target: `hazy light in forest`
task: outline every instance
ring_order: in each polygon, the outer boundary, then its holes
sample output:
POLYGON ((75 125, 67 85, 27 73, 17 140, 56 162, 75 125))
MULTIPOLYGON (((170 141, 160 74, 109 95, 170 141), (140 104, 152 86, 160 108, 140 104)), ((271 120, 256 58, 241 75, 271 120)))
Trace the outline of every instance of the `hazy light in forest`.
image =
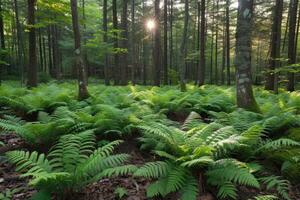
POLYGON ((151 19, 148 19, 146 23, 146 27, 149 31, 153 31, 155 29, 156 25, 155 20, 151 19))

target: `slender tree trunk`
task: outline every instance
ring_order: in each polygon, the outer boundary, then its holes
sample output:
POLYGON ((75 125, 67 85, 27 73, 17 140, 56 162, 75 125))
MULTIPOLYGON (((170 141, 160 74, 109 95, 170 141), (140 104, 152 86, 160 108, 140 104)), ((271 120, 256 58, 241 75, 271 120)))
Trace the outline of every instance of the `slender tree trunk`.
MULTIPOLYGON (((289 25, 289 29, 288 48, 288 57, 289 59, 288 64, 291 65, 295 64, 296 62, 295 42, 295 32, 296 30, 297 16, 298 0, 290 0, 290 7, 289 11, 290 15, 289 25)), ((295 89, 294 83, 295 81, 295 77, 294 73, 290 72, 288 74, 288 81, 287 90, 290 91, 294 91, 295 89)))
POLYGON ((227 85, 231 85, 231 80, 230 63, 230 17, 229 12, 230 4, 230 0, 226 0, 226 60, 227 76, 227 85))
MULTIPOLYGON (((116 32, 118 28, 118 24, 117 9, 117 0, 113 0, 112 2, 113 20, 114 38, 114 48, 117 49, 119 45, 118 44, 118 33, 116 32)), ((116 85, 118 85, 120 81, 120 74, 119 61, 119 57, 118 53, 115 53, 114 58, 114 81, 116 85)))
POLYGON ((185 12, 184 22, 184 26, 183 30, 182 41, 180 49, 181 58, 180 75, 180 81, 181 91, 186 91, 186 61, 185 61, 187 53, 187 40, 188 34, 189 16, 189 0, 185 0, 185 9, 184 14, 185 12))
POLYGON ((170 29, 169 42, 169 64, 170 68, 174 68, 173 63, 173 0, 170 0, 170 6, 169 13, 170 11, 169 18, 170 29))
POLYGON ((47 65, 46 50, 46 46, 45 37, 42 37, 42 42, 43 50, 44 64, 43 72, 47 73, 48 72, 47 69, 47 65))
POLYGON ((0 36, 1 42, 0 40, 1 46, 1 48, 3 49, 7 48, 5 46, 5 40, 4 29, 3 14, 2 5, 2 1, 0 1, 0 36))
POLYGON ((156 26, 154 34, 154 47, 153 51, 154 67, 154 85, 156 86, 160 86, 160 77, 162 61, 161 54, 161 43, 160 24, 160 9, 159 4, 160 6, 160 0, 155 0, 154 4, 155 12, 155 22, 156 26))
MULTIPOLYGON (((49 67, 48 71, 50 72, 51 75, 53 68, 52 49, 52 45, 51 32, 51 28, 49 25, 47 29, 48 35, 48 39, 47 37, 48 45, 48 51, 49 63, 49 67)), ((73 76, 75 74, 74 72, 73 76)), ((75 71, 77 70, 72 70, 75 71)))
POLYGON ((239 0, 238 16, 237 21, 236 46, 236 63, 237 71, 236 75, 237 85, 237 101, 238 107, 257 112, 259 112, 259 108, 255 100, 253 93, 251 77, 251 43, 252 39, 251 36, 253 20, 253 0, 249 0, 247 1, 243 0, 239 0))
MULTIPOLYGON (((128 14, 127 8, 128 4, 128 0, 123 0, 123 8, 121 20, 121 33, 122 37, 121 44, 121 48, 128 50, 128 24, 127 20, 128 14)), ((126 85, 127 83, 127 78, 128 60, 128 53, 126 52, 121 54, 121 58, 122 62, 121 67, 121 85, 126 85)))
POLYGON ((210 55, 211 53, 210 57, 211 61, 210 59, 210 84, 213 84, 213 72, 214 62, 213 63, 214 56, 214 52, 213 54, 214 49, 214 45, 216 45, 218 44, 214 44, 214 30, 216 27, 215 25, 217 20, 215 16, 215 12, 219 11, 217 9, 216 11, 215 5, 215 1, 213 0, 212 3, 212 23, 211 27, 212 25, 211 32, 211 48, 210 55))
POLYGON ((88 60, 88 56, 86 48, 86 42, 87 44, 86 35, 86 22, 85 5, 85 0, 82 0, 82 11, 83 27, 83 47, 84 45, 83 52, 83 58, 87 71, 87 77, 89 76, 89 72, 93 71, 90 68, 88 60))
POLYGON ((37 86, 37 63, 36 44, 36 34, 35 27, 33 27, 35 24, 35 8, 36 0, 28 0, 28 15, 29 43, 29 67, 27 72, 28 78, 27 83, 27 87, 31 88, 37 86))
MULTIPOLYGON (((143 44, 142 42, 143 48, 143 56, 142 54, 143 58, 143 61, 142 76, 143 85, 146 85, 146 80, 147 78, 146 73, 147 65, 147 61, 146 56, 147 58, 146 49, 147 49, 146 46, 146 40, 143 40, 143 44)), ((145 0, 142 1, 143 16, 144 18, 145 12, 145 0)), ((145 32, 144 33, 145 35, 145 32)))
POLYGON ((283 0, 276 0, 276 5, 274 6, 273 15, 273 20, 270 47, 271 52, 270 53, 270 57, 267 71, 268 70, 272 71, 273 72, 267 72, 266 77, 265 89, 268 90, 274 90, 275 88, 275 78, 276 74, 274 71, 279 65, 281 63, 275 59, 280 59, 281 33, 282 16, 283 12, 283 0))
MULTIPOLYGON (((1 45, 0 48, 4 50, 5 48, 5 43, 4 28, 3 15, 2 4, 1 0, 0 1, 0 41, 1 39, 0 44, 1 45)), ((4 66, 5 65, 0 64, 0 86, 2 82, 2 74, 4 66)), ((4 60, 4 56, 2 54, 0 57, 0 61, 4 60)))
POLYGON ((131 36, 132 54, 131 61, 132 59, 132 63, 131 80, 133 85, 135 85, 136 80, 135 76, 137 69, 137 60, 136 39, 136 35, 135 18, 135 0, 131 0, 131 17, 132 25, 131 36))
POLYGON ((223 25, 222 40, 222 61, 221 76, 221 85, 224 85, 225 83, 225 76, 226 60, 226 35, 225 24, 223 25))
MULTIPOLYGON (((103 32, 104 32, 103 36, 103 40, 106 45, 108 41, 107 31, 108 33, 108 26, 107 28, 108 23, 107 6, 107 0, 103 0, 103 32)), ((109 54, 105 53, 104 70, 104 75, 105 81, 105 85, 109 85, 110 83, 108 72, 108 55, 109 54)))
POLYGON ((14 5, 15 17, 17 32, 17 40, 18 52, 19 68, 21 75, 21 83, 23 83, 24 79, 24 74, 25 66, 24 44, 22 34, 21 26, 19 18, 19 11, 18 4, 17 0, 14 0, 14 5))
MULTIPOLYGON (((201 20, 200 21, 201 13, 201 4, 198 0, 197 5, 197 46, 196 44, 197 48, 197 52, 200 52, 200 36, 201 20)), ((197 85, 198 84, 199 76, 198 78, 199 70, 200 61, 201 60, 197 59, 195 75, 195 81, 194 79, 195 83, 193 84, 197 85)))
POLYGON ((71 4, 72 22, 72 27, 73 25, 75 51, 74 51, 76 58, 76 63, 78 75, 79 96, 78 94, 78 96, 80 100, 82 100, 88 98, 89 94, 88 95, 87 84, 87 79, 86 70, 82 57, 81 46, 80 27, 79 29, 78 15, 77 0, 71 0, 71 4))
POLYGON ((39 39, 38 43, 39 41, 39 50, 40 64, 40 70, 43 71, 43 65, 44 63, 43 58, 43 54, 42 41, 42 37, 41 30, 39 27, 38 31, 39 39))
POLYGON ((205 70, 206 66, 205 57, 205 34, 206 30, 205 28, 206 22, 205 11, 206 9, 205 0, 201 0, 201 23, 200 40, 200 58, 199 75, 199 86, 200 86, 204 85, 205 81, 205 70))
POLYGON ((219 64, 218 59, 218 50, 219 46, 218 48, 219 31, 219 25, 218 21, 219 15, 219 0, 217 0, 216 7, 216 14, 215 31, 216 36, 215 39, 215 83, 218 84, 219 82, 219 75, 218 62, 219 64))
POLYGON ((282 52, 285 52, 286 43, 288 31, 290 18, 290 12, 288 12, 288 14, 286 22, 285 31, 284 35, 282 48, 282 52))
POLYGON ((164 75, 164 84, 167 85, 168 83, 168 4, 167 6, 168 1, 166 0, 164 0, 164 54, 163 59, 164 75))

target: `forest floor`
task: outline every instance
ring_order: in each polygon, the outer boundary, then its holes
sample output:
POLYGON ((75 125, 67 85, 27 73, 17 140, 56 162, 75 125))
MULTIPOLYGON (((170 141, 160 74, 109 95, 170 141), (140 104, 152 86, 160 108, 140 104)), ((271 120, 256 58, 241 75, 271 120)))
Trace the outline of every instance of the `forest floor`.
MULTIPOLYGON (((146 193, 146 189, 150 184, 152 182, 144 178, 128 176, 121 177, 118 177, 103 179, 97 182, 91 184, 74 194, 72 196, 69 200, 114 200, 118 199, 129 200, 147 200, 146 193)), ((15 167, 0 158, 0 191, 7 193, 7 197, 12 200, 21 200, 30 199, 36 191, 36 190, 28 185, 28 179, 20 177, 20 174, 15 171, 15 167)), ((154 161, 155 157, 139 150, 136 137, 132 137, 119 146, 116 151, 119 153, 126 153, 131 155, 130 163, 140 166, 149 161, 154 161)), ((9 145, 10 149, 26 150, 30 150, 30 147, 24 147, 24 141, 16 135, 12 133, 7 134, 0 134, 0 140, 9 145)), ((248 200, 255 194, 269 194, 269 192, 263 192, 255 189, 251 189, 241 186, 238 189, 238 200, 248 200)), ((290 191, 291 200, 300 200, 300 184, 298 185, 293 185, 290 191)), ((205 195, 198 197, 198 200, 216 200, 216 195, 217 191, 212 187, 211 191, 207 191, 205 195)), ((163 198, 154 198, 158 200, 170 200, 179 199, 176 193, 163 198)), ((172 115, 172 119, 181 119, 181 117, 172 115)), ((59 198, 54 197, 52 198, 56 200, 59 198)), ((7 149, 1 149, 4 151, 9 150, 7 149)))
MULTIPOLYGON (((96 109, 98 105, 109 105, 114 103, 119 106, 113 107, 122 110, 114 115, 103 115, 102 117, 109 119, 117 118, 119 124, 120 121, 118 117, 123 120, 119 115, 127 112, 126 108, 132 106, 132 102, 142 102, 141 105, 149 103, 151 109, 154 113, 166 109, 172 110, 164 113, 167 121, 167 126, 173 123, 182 128, 192 110, 197 108, 201 118, 200 120, 202 125, 208 125, 215 121, 226 124, 230 122, 233 127, 240 128, 240 124, 248 126, 251 123, 255 124, 264 117, 260 116, 256 119, 252 119, 257 116, 245 111, 241 112, 235 108, 235 104, 232 100, 234 95, 229 89, 219 88, 212 86, 211 91, 207 90, 199 92, 199 97, 203 98, 200 103, 197 95, 195 99, 191 98, 193 91, 184 97, 180 92, 172 94, 168 97, 168 88, 155 94, 152 90, 145 96, 141 91, 139 99, 132 97, 135 90, 129 87, 124 93, 123 88, 114 92, 118 93, 123 92, 117 99, 108 90, 106 95, 98 94, 96 109), (214 112, 215 110, 225 118, 220 118, 211 115, 210 111, 214 112), (226 117, 232 117, 232 121, 227 121, 226 117), (214 92, 217 89, 223 93, 214 92), (181 112, 180 109, 184 110, 189 112, 181 112), (224 115, 225 111, 230 114, 224 115), (132 92, 128 96, 128 91, 132 92), (185 102, 186 98, 190 101, 185 102)), ((14 165, 8 163, 2 155, 7 151, 16 150, 21 150, 36 151, 45 153, 49 152, 51 143, 46 146, 38 146, 30 145, 23 139, 14 132, 6 131, 2 133, 0 129, 0 140, 4 145, 0 146, 0 194, 4 194, 7 199, 18 200, 30 199, 36 191, 34 188, 28 185, 29 179, 23 178, 17 173, 14 165)), ((81 200, 96 200, 100 199, 107 200, 121 199, 134 200, 147 200, 147 187, 154 181, 146 178, 130 176, 119 176, 121 177, 106 178, 88 185, 75 193, 68 199, 81 200)), ((122 138, 109 138, 97 135, 97 141, 120 139, 125 141, 115 149, 115 153, 123 153, 131 155, 128 163, 140 167, 146 163, 156 161, 162 159, 150 151, 142 151, 139 139, 143 135, 139 132, 134 132, 129 135, 119 136, 122 138)), ((38 99, 49 98, 39 104, 32 104, 31 109, 23 108, 28 112, 11 111, 14 109, 2 110, 2 112, 10 112, 10 114, 20 117, 27 123, 33 123, 38 122, 38 114, 42 109, 44 113, 48 112, 48 118, 54 113, 51 106, 51 98, 43 93, 36 93, 32 95, 28 92, 28 99, 24 98, 24 102, 35 102, 31 99, 38 99), (41 109, 41 105, 46 107, 41 109), (37 109, 33 109, 35 105, 37 109), (30 109, 34 110, 32 113, 30 109)), ((278 110, 285 106, 290 109, 295 107, 299 110, 300 102, 300 95, 296 94, 293 96, 284 96, 289 94, 283 93, 280 101, 276 100, 277 96, 272 96, 273 100, 264 104, 260 103, 269 97, 263 90, 257 90, 260 95, 257 99, 262 106, 264 112, 268 112, 275 102, 279 102, 278 110), (293 101, 286 100, 291 97, 293 101)), ((276 194, 275 190, 267 190, 266 185, 262 184, 260 190, 244 186, 237 186, 237 200, 252 200, 255 195, 263 195, 276 194)), ((216 187, 210 186, 204 190, 205 195, 198 196, 198 200, 216 200, 218 191, 216 187)), ((67 88, 68 94, 55 94, 54 97, 61 97, 57 105, 64 101, 71 107, 75 105, 73 97, 70 93, 74 90, 67 88)), ((290 188, 289 195, 292 200, 300 200, 300 184, 292 183, 290 188)), ((292 116, 286 116, 285 110, 279 115, 282 122, 286 117, 292 122, 294 115, 296 121, 300 111, 290 113, 292 116)), ((172 200, 179 199, 179 194, 175 192, 170 194, 163 198, 154 198, 157 199, 172 200)), ((47 86, 45 85, 38 89, 43 92, 45 87, 49 89, 51 94, 58 89, 57 86, 47 86)), ((140 103, 137 110, 131 114, 137 116, 141 116, 140 103)), ((281 176, 280 169, 276 166, 273 175, 281 176)), ((270 112, 267 119, 277 115, 277 112, 270 112)), ((24 106, 17 103, 12 105, 18 109, 24 106)), ((77 106, 85 108, 86 104, 80 104, 75 100, 77 106)), ((94 90, 99 92, 98 86, 94 86, 94 90)), ((280 128, 277 130, 285 132, 291 127, 285 130, 280 128)), ((260 163, 264 165, 264 158, 258 158, 263 160, 260 163)), ((4 114, 0 113, 0 119, 4 117, 4 114)), ((277 132, 273 131, 275 139, 277 132)), ((89 119, 82 115, 82 119, 89 119)), ((120 124, 124 127, 129 124, 120 124)), ((124 115, 126 119, 131 117, 124 115)), ((58 199, 55 195, 52 199, 58 199)), ((114 110, 107 109, 112 113, 114 110)), ((12 98, 16 98, 13 93, 12 98)), ((91 114, 95 119, 95 114, 91 114)), ((281 126, 286 128, 285 124, 281 126)))

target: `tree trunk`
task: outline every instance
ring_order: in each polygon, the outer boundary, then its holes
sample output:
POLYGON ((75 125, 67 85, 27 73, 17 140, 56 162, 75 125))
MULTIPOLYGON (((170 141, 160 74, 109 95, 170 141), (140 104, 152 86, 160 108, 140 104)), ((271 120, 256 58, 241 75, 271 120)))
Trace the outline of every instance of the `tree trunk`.
POLYGON ((170 68, 174 68, 173 63, 173 0, 170 0, 170 6, 169 13, 170 11, 169 18, 170 29, 169 38, 169 64, 170 68))
MULTIPOLYGON (((196 44, 197 48, 197 52, 200 52, 200 36, 201 20, 200 21, 201 13, 201 4, 198 0, 197 5, 197 43, 196 41, 197 45, 196 44)), ((196 67, 194 84, 196 85, 198 84, 199 76, 198 78, 199 70, 200 61, 201 60, 197 59, 196 67)))
POLYGON ((76 65, 78 76, 79 95, 78 96, 80 100, 86 99, 89 96, 87 88, 87 78, 86 71, 82 56, 81 47, 81 41, 79 24, 78 19, 77 0, 71 0, 71 5, 72 23, 74 35, 74 39, 75 51, 74 51, 76 58, 76 65))
POLYGON ((153 51, 154 67, 154 85, 156 86, 160 86, 160 75, 162 62, 161 53, 161 44, 160 25, 160 9, 159 4, 160 6, 160 0, 155 0, 155 21, 156 27, 154 31, 154 47, 153 51))
MULTIPOLYGON (((3 14, 2 8, 2 4, 1 0, 0 1, 0 41, 1 39, 0 44, 1 45, 0 48, 4 50, 5 48, 5 42, 4 29, 3 14)), ((2 73, 4 66, 5 65, 0 64, 0 86, 2 82, 2 73)), ((4 56, 2 54, 0 57, 0 61, 4 60, 4 56)))
MULTIPOLYGON (((107 45, 108 39, 107 33, 108 31, 108 21, 107 16, 108 18, 107 11, 107 0, 103 0, 103 32, 104 32, 103 36, 103 40, 105 44, 106 45, 107 45)), ((104 67, 104 71, 105 85, 109 85, 110 83, 108 72, 108 55, 109 54, 105 53, 104 67)))
POLYGON ((215 1, 213 0, 212 3, 212 19, 211 36, 211 40, 210 55, 211 53, 210 58, 210 84, 213 84, 213 69, 214 63, 213 61, 214 57, 213 53, 214 49, 214 33, 215 25, 217 20, 215 18, 215 12, 217 12, 216 8, 215 7, 215 1))
MULTIPOLYGON (((113 0, 112 2, 113 20, 114 38, 114 49, 117 49, 119 45, 118 44, 118 33, 116 32, 118 28, 118 24, 117 9, 117 0, 113 0)), ((114 81, 116 85, 118 85, 120 80, 120 74, 119 61, 119 57, 118 53, 115 53, 114 58, 114 81)))
MULTIPOLYGON (((128 4, 128 0, 123 0, 123 8, 121 20, 121 33, 122 37, 121 44, 121 48, 126 49, 128 52, 128 24, 127 20, 128 14, 127 8, 128 4)), ((121 55, 121 62, 122 60, 121 69, 121 85, 126 85, 127 83, 127 78, 128 60, 128 54, 127 52, 123 52, 121 55)))
POLYGON ((188 34, 189 16, 189 0, 185 0, 185 9, 184 13, 185 13, 184 21, 184 25, 182 38, 182 42, 180 48, 181 59, 180 74, 180 82, 181 90, 182 92, 186 91, 186 61, 185 61, 187 53, 187 40, 188 34))
POLYGON ((48 73, 47 66, 46 51, 46 46, 45 37, 42 37, 42 46, 43 50, 44 64, 43 72, 48 73))
POLYGON ((23 40, 21 26, 19 16, 19 11, 18 4, 17 0, 14 0, 14 6, 15 16, 17 32, 17 38, 18 54, 19 68, 21 75, 21 83, 23 83, 24 79, 24 74, 25 66, 24 68, 25 62, 25 58, 24 51, 25 53, 23 40))
POLYGON ((221 75, 221 85, 224 85, 225 83, 225 76, 226 60, 226 35, 225 24, 223 25, 222 40, 222 60, 221 75))
MULTIPOLYGON (((296 30, 297 16, 298 0, 290 0, 290 6, 289 11, 290 15, 289 26, 288 48, 288 60, 289 58, 288 64, 291 65, 295 64, 296 62, 295 42, 295 32, 296 30)), ((295 81, 295 77, 294 73, 290 72, 288 74, 288 81, 287 90, 290 91, 294 91, 295 89, 294 83, 295 81)))
POLYGON ((131 36, 132 54, 132 63, 131 78, 132 84, 135 85, 135 78, 137 63, 136 45, 136 36, 135 19, 135 0, 132 0, 131 3, 131 17, 132 25, 131 36))
POLYGON ((270 47, 271 53, 270 51, 270 56, 268 68, 267 70, 269 70, 272 72, 267 72, 266 77, 265 89, 268 90, 274 90, 275 86, 275 79, 276 73, 273 71, 279 66, 280 62, 281 61, 275 60, 280 58, 281 34, 282 15, 283 13, 283 0, 276 0, 276 5, 274 6, 273 15, 273 20, 271 38, 270 47))
MULTIPOLYGON (((143 46, 143 51, 142 49, 143 53, 142 55, 143 57, 143 61, 142 76, 143 85, 146 85, 146 81, 147 77, 146 75, 147 63, 146 56, 147 58, 146 49, 147 51, 146 44, 146 40, 143 40, 142 44, 143 46)), ((145 15, 145 0, 143 0, 142 2, 142 6, 143 12, 142 12, 143 14, 143 18, 145 15)), ((145 35, 145 32, 144 33, 145 35)))
POLYGON ((230 63, 230 17, 229 12, 230 4, 229 0, 226 0, 226 60, 227 76, 227 85, 231 85, 231 80, 230 63))
POLYGON ((219 10, 219 0, 217 0, 216 7, 216 15, 215 30, 216 28, 215 33, 216 34, 215 41, 215 82, 218 86, 219 80, 219 75, 218 62, 219 64, 218 59, 218 50, 219 46, 218 48, 219 32, 219 26, 218 22, 219 10))
POLYGON ((38 39, 39 45, 39 50, 40 64, 40 71, 43 71, 43 63, 44 65, 43 57, 43 53, 42 42, 42 38, 41 29, 40 28, 38 29, 39 41, 38 39))
POLYGON ((205 0, 201 0, 201 23, 200 40, 200 60, 199 65, 200 63, 199 70, 199 86, 200 86, 204 85, 205 81, 205 67, 206 69, 205 62, 205 36, 206 28, 205 30, 206 20, 205 11, 206 9, 205 0))
MULTIPOLYGON (((49 65, 48 69, 51 75, 53 68, 52 50, 52 46, 51 42, 52 44, 51 40, 52 42, 51 37, 51 29, 49 25, 47 29, 48 37, 47 39, 48 43, 48 49, 49 65)), ((73 73, 73 74, 75 78, 75 74, 74 72, 77 70, 73 70, 73 73)))
POLYGON ((237 106, 255 112, 259 112, 259 108, 255 100, 253 93, 251 75, 251 42, 252 38, 251 37, 253 17, 253 0, 243 1, 245 0, 239 0, 238 15, 237 22, 236 45, 236 63, 237 71, 236 75, 237 87, 237 106))
POLYGON ((168 9, 167 0, 164 0, 164 54, 163 59, 164 75, 164 84, 167 85, 168 83, 168 9))
POLYGON ((27 87, 31 88, 37 86, 37 64, 36 45, 36 34, 35 27, 33 27, 35 24, 35 8, 36 0, 28 0, 28 18, 29 42, 29 67, 27 73, 28 78, 27 83, 27 87))

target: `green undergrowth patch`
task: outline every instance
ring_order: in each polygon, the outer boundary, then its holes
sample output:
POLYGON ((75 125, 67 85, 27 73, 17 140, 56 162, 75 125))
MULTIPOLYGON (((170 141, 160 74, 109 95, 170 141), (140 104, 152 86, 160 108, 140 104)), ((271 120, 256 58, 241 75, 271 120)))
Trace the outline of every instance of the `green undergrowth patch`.
POLYGON ((42 194, 50 194, 54 192, 52 185, 60 185, 59 194, 67 197, 69 191, 75 191, 90 183, 105 177, 129 174, 135 177, 145 177, 153 182, 147 189, 147 197, 164 196, 174 193, 179 194, 181 199, 192 200, 203 193, 203 187, 215 194, 219 199, 238 199, 240 186, 266 192, 273 195, 253 195, 253 199, 293 199, 289 195, 291 184, 299 184, 300 176, 300 92, 289 93, 282 91, 277 95, 255 87, 255 94, 261 113, 250 112, 236 107, 234 87, 207 86, 197 87, 189 85, 184 93, 174 86, 159 87, 139 86, 126 86, 122 87, 91 84, 89 88, 90 97, 84 101, 77 101, 76 85, 69 83, 48 83, 31 90, 6 84, 0 86, 0 125, 1 133, 15 133, 29 144, 36 147, 54 144, 48 153, 16 151, 7 154, 10 161, 18 166, 18 170, 26 177, 31 177, 30 184, 34 185, 42 194), (107 150, 101 150, 103 141, 96 141, 96 138, 113 141, 132 139, 132 135, 137 135, 138 144, 141 151, 153 155, 156 159, 141 166, 128 165, 128 154, 103 163, 106 157, 113 156, 113 149, 110 145, 107 150))

